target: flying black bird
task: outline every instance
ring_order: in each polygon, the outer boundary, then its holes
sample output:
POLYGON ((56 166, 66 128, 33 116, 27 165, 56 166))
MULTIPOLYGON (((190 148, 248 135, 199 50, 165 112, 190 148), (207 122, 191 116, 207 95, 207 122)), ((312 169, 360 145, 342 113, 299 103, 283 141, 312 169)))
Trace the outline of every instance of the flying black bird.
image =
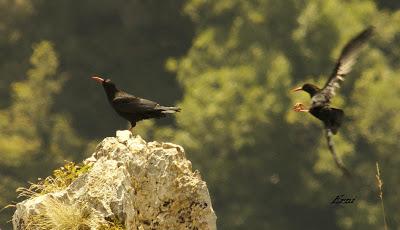
POLYGON ((327 131, 326 135, 328 142, 328 146, 334 157, 335 161, 339 168, 345 169, 339 158, 336 155, 333 145, 332 135, 336 134, 343 120, 344 114, 343 110, 336 108, 330 106, 331 101, 335 94, 335 89, 340 87, 339 83, 344 80, 344 78, 351 70, 362 48, 373 33, 374 29, 372 26, 364 30, 347 43, 348 44, 344 47, 333 71, 323 88, 320 88, 312 84, 307 83, 300 87, 294 89, 291 91, 306 91, 311 97, 312 102, 310 108, 307 109, 302 103, 296 103, 293 109, 297 112, 308 112, 323 122, 327 131))
POLYGON ((181 110, 180 108, 176 107, 168 107, 162 106, 155 102, 145 99, 134 96, 116 88, 115 84, 109 79, 104 80, 104 79, 93 75, 92 79, 102 84, 106 94, 109 102, 114 109, 119 115, 127 120, 131 123, 131 129, 136 126, 136 123, 141 120, 155 118, 159 118, 164 117, 168 114, 172 114, 181 110))

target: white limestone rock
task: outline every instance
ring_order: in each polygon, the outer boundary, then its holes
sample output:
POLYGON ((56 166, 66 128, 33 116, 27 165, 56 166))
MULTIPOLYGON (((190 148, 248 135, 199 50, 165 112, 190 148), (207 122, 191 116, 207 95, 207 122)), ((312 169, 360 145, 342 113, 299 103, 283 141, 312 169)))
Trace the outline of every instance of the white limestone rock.
POLYGON ((216 216, 213 210, 208 190, 198 171, 193 172, 191 162, 186 159, 184 151, 181 146, 170 143, 146 142, 139 136, 132 136, 131 131, 117 131, 116 138, 112 137, 105 138, 98 146, 92 156, 83 162, 92 165, 90 170, 76 179, 65 190, 26 200, 17 204, 13 219, 14 229, 26 229, 28 221, 31 215, 43 214, 44 209, 39 207, 46 205, 46 200, 55 199, 63 204, 80 205, 90 212, 90 224, 85 223, 81 229, 95 229, 111 220, 117 220, 123 224, 125 229, 172 229, 176 230, 185 229, 211 230, 216 229, 216 216))

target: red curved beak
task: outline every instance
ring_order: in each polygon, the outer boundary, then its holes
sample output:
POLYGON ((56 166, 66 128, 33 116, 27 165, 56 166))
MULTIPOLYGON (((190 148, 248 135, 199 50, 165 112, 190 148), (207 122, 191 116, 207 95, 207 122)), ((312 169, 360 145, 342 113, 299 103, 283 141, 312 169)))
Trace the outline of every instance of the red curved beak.
POLYGON ((104 81, 104 79, 96 76, 92 76, 91 78, 99 83, 103 83, 104 81))
POLYGON ((302 89, 302 87, 298 87, 296 88, 295 88, 291 90, 292 92, 301 91, 302 89))

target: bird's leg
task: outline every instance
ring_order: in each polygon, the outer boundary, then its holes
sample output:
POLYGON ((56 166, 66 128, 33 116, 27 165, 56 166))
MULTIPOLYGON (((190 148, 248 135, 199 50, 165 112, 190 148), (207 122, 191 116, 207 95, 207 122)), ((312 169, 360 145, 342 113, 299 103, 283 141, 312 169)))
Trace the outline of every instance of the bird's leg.
POLYGON ((130 133, 134 133, 132 131, 135 126, 136 126, 136 122, 131 122, 131 128, 129 130, 132 132, 130 133))
POLYGON ((306 109, 304 105, 301 103, 297 103, 293 106, 293 110, 297 112, 309 112, 309 109, 306 109))

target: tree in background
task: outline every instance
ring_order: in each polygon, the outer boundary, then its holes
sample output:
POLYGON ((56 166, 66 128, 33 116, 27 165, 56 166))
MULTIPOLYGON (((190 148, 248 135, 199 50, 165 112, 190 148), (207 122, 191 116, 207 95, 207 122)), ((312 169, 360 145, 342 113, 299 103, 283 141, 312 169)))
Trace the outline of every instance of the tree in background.
POLYGON ((20 28, 23 23, 28 19, 32 12, 31 2, 26 0, 18 1, 9 0, 0 2, 0 55, 0 70, 1 74, 0 81, 0 107, 5 107, 9 105, 11 100, 9 91, 9 87, 13 81, 23 80, 24 72, 29 67, 29 63, 27 61, 23 62, 20 60, 27 60, 31 52, 31 43, 26 45, 26 39, 22 39, 22 32, 20 28))
POLYGON ((177 72, 178 80, 183 88, 182 113, 177 116, 178 131, 157 128, 149 133, 149 126, 142 132, 157 139, 171 139, 184 146, 209 183, 218 219, 219 229, 376 229, 383 227, 375 180, 375 161, 379 161, 384 172, 387 212, 391 229, 399 226, 399 205, 398 163, 400 159, 398 139, 400 135, 399 120, 400 94, 399 62, 398 42, 400 29, 399 12, 380 13, 373 1, 343 1, 339 0, 281 1, 276 0, 232 1, 223 0, 211 1, 190 0, 185 6, 185 11, 196 24, 197 30, 191 49, 186 57, 178 60, 171 59, 166 63, 169 69, 177 72), (345 126, 335 138, 337 149, 357 177, 351 182, 341 176, 329 154, 320 124, 310 116, 295 114, 290 110, 296 101, 308 101, 308 95, 289 95, 290 88, 308 80, 323 84, 331 72, 341 49, 346 42, 371 23, 376 25, 378 31, 369 48, 364 51, 353 72, 349 75, 334 103, 344 109, 347 115, 345 126), (337 196, 342 194, 356 197, 357 203, 340 208, 329 203, 337 196))
POLYGON ((399 1, 387 0, 376 0, 377 5, 378 7, 383 9, 386 10, 392 10, 394 11, 400 9, 400 3, 399 1))
MULTIPOLYGON (((30 59, 31 68, 27 72, 27 79, 19 82, 14 82, 11 87, 11 105, 7 108, 0 111, 0 151, 1 155, 0 166, 0 206, 3 207, 9 204, 12 200, 16 201, 15 189, 20 186, 26 186, 27 181, 32 181, 49 174, 54 168, 65 160, 76 160, 83 150, 86 144, 71 128, 68 118, 64 115, 53 111, 54 96, 59 94, 66 78, 57 72, 59 63, 57 55, 52 44, 47 41, 43 41, 33 46, 33 53, 30 59)), ((2 224, 11 219, 13 209, 1 213, 0 221, 2 224)))
MULTIPOLYGON (((399 97, 399 12, 391 0, 374 1, 356 0, 308 0, 304 1, 254 0, 245 1, 233 0, 104 1, 50 0, 0 1, 0 99, 0 135, 4 141, 0 145, 0 206, 16 199, 14 189, 39 176, 48 175, 55 165, 65 159, 82 159, 86 144, 85 137, 90 140, 112 135, 115 129, 125 128, 123 120, 118 120, 105 101, 105 96, 89 78, 93 73, 112 78, 118 85, 127 85, 126 90, 140 96, 158 101, 163 104, 172 104, 182 96, 182 112, 177 115, 176 129, 142 122, 136 130, 151 139, 176 142, 184 146, 195 167, 200 169, 211 189, 220 229, 378 229, 383 225, 375 185, 375 160, 380 162, 384 187, 384 199, 390 227, 399 227, 398 143, 399 129, 398 121, 399 97), (365 51, 335 99, 334 104, 343 107, 347 115, 347 122, 335 139, 338 150, 357 178, 352 182, 348 182, 340 176, 327 150, 320 123, 310 116, 291 113, 291 106, 298 101, 308 101, 307 95, 289 95, 290 87, 309 80, 324 83, 344 43, 370 23, 377 25, 378 33, 365 51), (356 204, 339 208, 328 204, 338 194, 357 195, 356 204), (31 64, 25 60, 31 55, 31 45, 45 39, 50 40, 57 48, 57 56, 49 42, 35 47, 34 55, 42 56, 31 64), (185 57, 170 60, 165 64, 170 73, 163 68, 166 58, 182 56, 190 48, 185 57), (193 41, 193 24, 197 30, 193 41), (33 99, 40 94, 43 100, 33 99), (180 11, 183 5, 185 16, 180 11)), ((11 209, 7 213, 1 212, 0 227, 13 214, 11 209)))

